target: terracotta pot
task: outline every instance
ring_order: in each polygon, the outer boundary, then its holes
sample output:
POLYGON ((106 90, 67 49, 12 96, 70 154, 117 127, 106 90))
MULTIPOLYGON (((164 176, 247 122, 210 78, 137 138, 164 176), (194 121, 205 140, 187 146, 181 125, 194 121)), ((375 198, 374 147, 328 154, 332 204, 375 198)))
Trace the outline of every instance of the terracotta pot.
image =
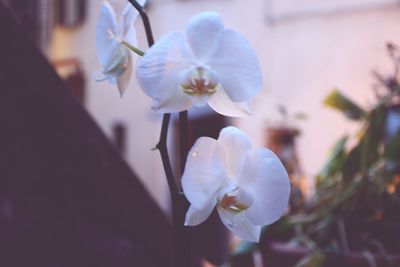
MULTIPOLYGON (((302 258, 312 251, 304 247, 292 247, 292 246, 282 242, 270 242, 262 245, 261 250, 264 267, 293 267, 302 258)), ((351 253, 341 255, 330 253, 327 256, 327 260, 323 267, 371 267, 370 266, 362 252, 349 252, 351 253)), ((387 260, 382 254, 372 253, 372 255, 377 267, 381 267, 400 266, 400 255, 389 255, 389 259, 392 261, 390 266, 387 260)))

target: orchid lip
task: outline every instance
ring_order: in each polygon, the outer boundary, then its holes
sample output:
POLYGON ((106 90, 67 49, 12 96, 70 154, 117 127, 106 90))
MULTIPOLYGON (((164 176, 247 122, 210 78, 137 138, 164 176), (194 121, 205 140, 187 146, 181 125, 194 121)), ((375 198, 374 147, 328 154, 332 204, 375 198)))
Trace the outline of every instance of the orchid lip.
POLYGON ((235 196, 234 196, 225 195, 219 203, 218 203, 220 207, 233 213, 239 213, 249 208, 250 207, 245 204, 241 203, 240 204, 235 196))
POLYGON ((242 212, 248 209, 251 205, 252 200, 242 196, 244 196, 243 191, 242 190, 237 186, 232 190, 223 194, 222 198, 217 201, 218 206, 226 210, 235 214, 237 214, 242 212))
POLYGON ((181 87, 183 92, 190 96, 209 96, 213 95, 216 91, 218 86, 218 83, 216 78, 209 69, 205 66, 199 64, 191 67, 189 71, 186 72, 183 76, 183 82, 181 83, 181 87))
POLYGON ((131 61, 131 57, 130 56, 129 51, 126 50, 126 48, 120 47, 121 50, 117 58, 109 65, 104 69, 103 73, 107 75, 118 76, 122 74, 128 67, 131 61), (125 54, 128 53, 127 55, 125 54))

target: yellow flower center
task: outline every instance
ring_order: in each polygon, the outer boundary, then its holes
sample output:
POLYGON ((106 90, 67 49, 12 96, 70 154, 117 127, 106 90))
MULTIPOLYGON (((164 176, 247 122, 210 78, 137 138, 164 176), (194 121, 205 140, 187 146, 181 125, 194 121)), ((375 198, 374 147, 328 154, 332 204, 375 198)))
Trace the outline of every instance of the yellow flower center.
POLYGON ((209 96, 215 93, 217 88, 218 83, 213 75, 206 68, 201 66, 196 66, 184 77, 184 81, 181 85, 183 92, 191 96, 209 96))
POLYGON ((218 205, 224 209, 234 213, 239 213, 249 208, 249 205, 243 202, 240 202, 237 196, 225 194, 222 199, 218 202, 218 205))

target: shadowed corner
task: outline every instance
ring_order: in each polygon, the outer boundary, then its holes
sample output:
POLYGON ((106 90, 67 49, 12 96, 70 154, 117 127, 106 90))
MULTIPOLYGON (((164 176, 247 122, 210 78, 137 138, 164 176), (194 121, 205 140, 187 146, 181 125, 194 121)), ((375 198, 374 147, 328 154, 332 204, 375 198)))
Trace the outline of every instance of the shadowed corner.
POLYGON ((147 193, 136 177, 118 154, 92 119, 73 97, 48 63, 15 22, 4 6, 0 4, 0 30, 5 37, 0 44, 0 120, 1 124, 0 145, 0 266, 170 266, 171 248, 171 229, 162 213, 147 193))

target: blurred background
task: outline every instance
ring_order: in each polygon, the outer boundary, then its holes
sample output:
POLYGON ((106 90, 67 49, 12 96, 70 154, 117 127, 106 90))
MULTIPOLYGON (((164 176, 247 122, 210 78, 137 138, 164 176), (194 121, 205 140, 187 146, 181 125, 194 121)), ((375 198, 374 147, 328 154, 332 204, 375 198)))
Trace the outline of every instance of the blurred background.
MULTIPOLYGON (((371 88, 377 81, 372 73, 373 69, 384 76, 393 73, 393 59, 387 56, 387 43, 400 44, 400 4, 398 0, 189 0, 149 0, 145 8, 150 18, 154 34, 156 39, 172 31, 184 31, 187 21, 195 14, 205 11, 214 11, 221 14, 226 26, 242 33, 249 41, 255 50, 264 76, 262 93, 253 101, 254 116, 243 119, 232 119, 226 123, 236 125, 249 135, 255 146, 270 146, 283 158, 294 162, 291 170, 303 199, 311 198, 315 189, 315 179, 323 168, 332 147, 341 136, 356 133, 363 125, 362 121, 350 121, 322 104, 333 89, 338 89, 362 108, 368 110, 376 104, 376 95, 371 88)), ((152 112, 150 100, 141 90, 133 77, 123 99, 113 85, 94 82, 93 73, 101 67, 97 60, 95 48, 95 27, 101 0, 0 0, 10 9, 73 92, 76 97, 95 119, 109 138, 113 142, 165 213, 169 215, 169 195, 159 154, 150 150, 158 141, 161 122, 161 116, 152 112)), ((145 51, 147 44, 141 21, 137 20, 136 25, 139 48, 145 51)), ((199 119, 209 116, 213 111, 195 109, 189 110, 189 117, 199 119)), ((109 0, 117 12, 122 10, 127 1, 109 0)))

